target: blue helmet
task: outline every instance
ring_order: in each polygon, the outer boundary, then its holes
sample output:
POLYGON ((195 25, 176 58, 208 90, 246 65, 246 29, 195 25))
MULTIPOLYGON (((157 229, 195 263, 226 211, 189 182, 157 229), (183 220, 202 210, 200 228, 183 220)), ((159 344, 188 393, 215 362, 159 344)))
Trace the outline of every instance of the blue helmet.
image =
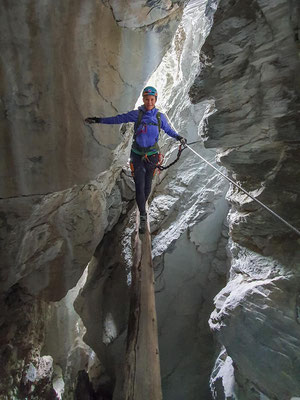
POLYGON ((143 92, 143 96, 152 95, 156 97, 158 96, 157 91, 154 87, 148 86, 144 88, 143 92))

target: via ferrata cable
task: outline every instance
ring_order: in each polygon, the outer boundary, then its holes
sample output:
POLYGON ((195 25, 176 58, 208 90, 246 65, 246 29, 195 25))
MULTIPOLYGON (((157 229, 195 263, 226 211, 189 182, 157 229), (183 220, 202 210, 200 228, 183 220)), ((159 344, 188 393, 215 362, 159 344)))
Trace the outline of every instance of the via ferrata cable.
POLYGON ((211 167, 227 180, 239 189, 265 209, 271 214, 278 219, 296 233, 300 236, 300 231, 279 215, 259 200, 254 197, 244 189, 237 183, 230 178, 224 174, 212 164, 204 158, 193 149, 192 149, 188 143, 184 145, 188 148, 201 159, 207 164, 211 167))

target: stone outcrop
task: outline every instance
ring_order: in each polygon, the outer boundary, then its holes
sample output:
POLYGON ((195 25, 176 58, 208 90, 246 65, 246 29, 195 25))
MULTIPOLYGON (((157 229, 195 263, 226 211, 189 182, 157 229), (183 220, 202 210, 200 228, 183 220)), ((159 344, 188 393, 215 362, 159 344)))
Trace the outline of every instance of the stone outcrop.
MULTIPOLYGON (((207 97, 214 98, 218 112, 210 117, 204 138, 206 147, 218 147, 218 159, 227 169, 229 174, 255 197, 266 204, 299 229, 300 225, 299 158, 299 8, 298 2, 274 1, 233 1, 221 0, 215 14, 213 27, 205 44, 200 58, 203 68, 190 90, 191 99, 195 104, 207 97)), ((211 316, 210 325, 224 347, 213 372, 211 382, 214 398, 247 399, 289 399, 293 396, 300 396, 300 382, 298 374, 300 358, 299 347, 300 342, 298 309, 300 252, 299 237, 286 226, 265 211, 252 200, 235 188, 231 188, 227 196, 232 205, 229 217, 229 229, 232 240, 229 249, 231 260, 230 278, 228 283, 215 299, 215 309, 211 316)))
MULTIPOLYGON (((182 2, 136 2, 135 15, 150 14, 146 19, 140 18, 138 23, 126 28, 114 17, 113 5, 106 1, 76 2, 33 2, 29 4, 3 1, 0 7, 1 47, 0 122, 2 152, 0 170, 0 186, 1 296, 5 297, 16 285, 31 298, 33 308, 45 302, 60 301, 77 282, 92 257, 99 242, 118 220, 132 194, 126 178, 115 184, 129 156, 131 134, 121 135, 119 127, 87 126, 83 121, 86 116, 112 115, 132 109, 144 84, 160 62, 170 43, 182 14, 182 2), (156 12, 161 7, 165 10, 161 15, 156 12)), ((23 334, 26 339, 32 329, 43 333, 32 345, 37 358, 32 365, 38 369, 38 359, 44 338, 48 314, 39 318, 32 318, 32 327, 26 324, 23 334)), ((19 355, 16 360, 13 355, 11 370, 19 368, 21 375, 24 361, 31 350, 22 341, 12 345, 19 355)), ((7 390, 18 390, 21 380, 6 381, 7 390)), ((0 334, 5 351, 6 327, 3 321, 0 334)), ((79 344, 78 352, 83 358, 87 350, 79 344)), ((21 318, 16 323, 16 330, 22 327, 21 318)), ((54 358, 68 357, 67 353, 54 356, 54 358)), ((61 373, 55 364, 59 383, 61 373)), ((22 310, 22 298, 19 305, 22 310)))
POLYGON ((286 262, 294 269, 298 266, 290 259, 286 258, 285 263, 278 261, 272 257, 264 257, 250 250, 234 245, 230 248, 234 255, 232 263, 230 280, 227 285, 216 297, 216 310, 211 314, 210 325, 218 334, 219 341, 225 346, 228 356, 232 359, 236 383, 235 392, 237 398, 256 399, 262 394, 271 399, 288 399, 293 396, 299 396, 299 346, 300 342, 299 327, 299 319, 297 315, 298 277, 287 269, 286 262))

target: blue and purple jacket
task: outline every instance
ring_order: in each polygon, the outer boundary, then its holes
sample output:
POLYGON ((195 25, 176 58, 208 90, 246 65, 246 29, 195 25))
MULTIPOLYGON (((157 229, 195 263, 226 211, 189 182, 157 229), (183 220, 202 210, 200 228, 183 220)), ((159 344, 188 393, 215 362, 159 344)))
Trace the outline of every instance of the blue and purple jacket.
MULTIPOLYGON (((118 124, 130 122, 138 122, 139 110, 143 110, 143 114, 140 125, 137 128, 135 137, 135 141, 139 147, 144 148, 148 148, 156 145, 158 141, 159 137, 159 132, 157 124, 157 119, 156 115, 158 111, 157 107, 147 111, 143 105, 136 110, 133 110, 127 113, 117 115, 113 117, 101 118, 99 123, 108 124, 118 124)), ((179 136, 170 126, 165 115, 161 113, 161 127, 165 133, 174 138, 178 140, 179 136)))

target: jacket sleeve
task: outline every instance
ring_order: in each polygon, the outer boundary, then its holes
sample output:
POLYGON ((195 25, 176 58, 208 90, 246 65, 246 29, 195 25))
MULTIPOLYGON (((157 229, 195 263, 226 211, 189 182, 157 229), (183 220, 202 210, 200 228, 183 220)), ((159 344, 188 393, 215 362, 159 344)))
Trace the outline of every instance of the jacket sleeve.
POLYGON ((163 114, 161 114, 161 127, 164 131, 165 133, 174 138, 178 140, 179 140, 179 136, 176 132, 176 131, 171 128, 169 124, 165 115, 163 114))
POLYGON ((120 124, 130 122, 136 122, 138 119, 138 110, 133 110, 127 113, 117 115, 113 117, 100 118, 100 123, 105 124, 120 124))

